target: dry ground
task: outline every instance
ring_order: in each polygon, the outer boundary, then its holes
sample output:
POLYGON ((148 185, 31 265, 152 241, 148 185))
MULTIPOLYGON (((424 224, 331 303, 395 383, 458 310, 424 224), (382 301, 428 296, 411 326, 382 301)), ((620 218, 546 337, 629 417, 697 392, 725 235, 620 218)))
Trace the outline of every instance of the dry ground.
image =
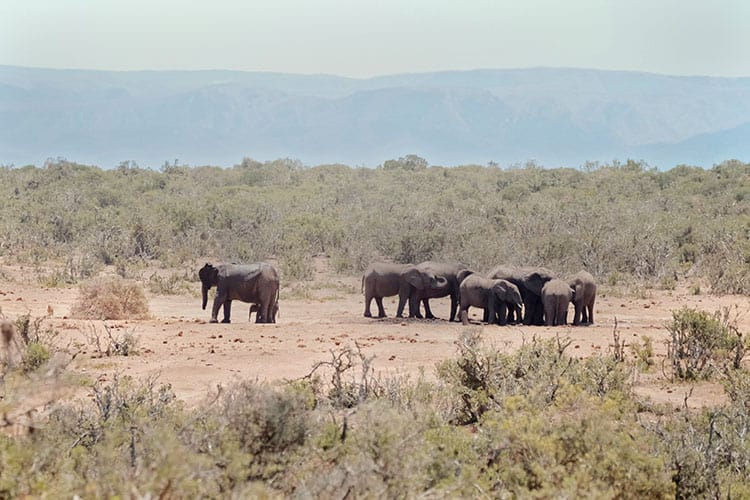
MULTIPOLYGON (((612 348, 615 317, 628 355, 632 357, 630 345, 646 335, 653 340, 656 364, 649 374, 635 374, 637 391, 656 401, 680 406, 691 389, 690 406, 718 404, 724 400, 723 390, 718 383, 687 384, 672 382, 662 373, 661 366, 666 351, 664 323, 672 317, 670 312, 685 305, 713 312, 724 307, 736 307, 742 332, 750 332, 750 300, 745 296, 693 295, 679 286, 675 291, 643 290, 636 292, 601 286, 596 305, 596 325, 582 327, 466 326, 442 320, 367 319, 363 317, 363 301, 359 278, 335 276, 323 268, 310 283, 283 284, 278 324, 260 325, 248 322, 246 304, 234 302, 231 324, 208 324, 209 312, 201 310, 198 281, 193 293, 174 296, 148 295, 152 319, 140 321, 110 321, 106 323, 114 333, 131 332, 138 340, 139 355, 133 356, 99 357, 86 339, 94 330, 104 336, 103 322, 69 319, 70 310, 78 294, 78 287, 42 288, 28 268, 3 266, 0 275, 0 305, 3 314, 10 319, 29 313, 33 317, 46 316, 45 322, 61 332, 57 342, 79 352, 70 367, 89 382, 111 379, 116 373, 141 377, 157 375, 160 382, 171 384, 177 395, 190 404, 202 400, 210 389, 244 379, 276 381, 301 377, 309 373, 314 362, 331 359, 331 351, 358 343, 366 355, 375 357, 373 363, 376 373, 383 376, 417 375, 422 371, 428 379, 434 377, 436 362, 456 355, 456 342, 467 328, 481 328, 483 339, 498 349, 511 350, 534 337, 572 339, 568 354, 582 357, 605 352, 612 348)), ((440 318, 448 317, 449 301, 435 300, 432 309, 440 318)), ((396 297, 386 300, 386 312, 392 316, 396 311, 396 297)), ((475 322, 479 311, 471 310, 475 322)))

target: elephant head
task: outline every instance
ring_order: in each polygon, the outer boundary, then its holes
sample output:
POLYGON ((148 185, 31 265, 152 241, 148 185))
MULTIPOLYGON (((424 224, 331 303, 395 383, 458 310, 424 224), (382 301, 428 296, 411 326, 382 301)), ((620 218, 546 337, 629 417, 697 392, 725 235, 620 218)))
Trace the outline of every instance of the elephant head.
POLYGON ((204 267, 200 269, 198 273, 202 283, 202 309, 205 310, 207 306, 208 294, 209 289, 213 286, 218 285, 218 269, 207 262, 204 267))
POLYGON ((518 307, 519 308, 524 304, 518 287, 511 283, 505 280, 496 280, 492 288, 493 292, 497 297, 500 300, 518 307))
POLYGON ((407 283, 419 291, 440 289, 448 286, 448 281, 445 277, 422 271, 416 268, 412 268, 404 273, 404 278, 407 283))

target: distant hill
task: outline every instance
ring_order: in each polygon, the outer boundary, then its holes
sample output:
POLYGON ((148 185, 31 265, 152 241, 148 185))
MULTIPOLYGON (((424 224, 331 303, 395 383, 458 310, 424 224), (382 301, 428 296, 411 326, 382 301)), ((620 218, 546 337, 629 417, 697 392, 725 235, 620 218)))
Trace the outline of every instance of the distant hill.
POLYGON ((545 166, 580 166, 583 162, 635 158, 665 169, 680 163, 708 166, 732 157, 750 162, 750 78, 677 77, 642 73, 572 69, 473 70, 397 75, 360 79, 323 75, 300 75, 223 71, 158 71, 116 72, 38 69, 0 66, 0 164, 41 164, 50 156, 110 168, 127 159, 147 168, 176 160, 186 164, 231 166, 246 157, 262 160, 290 157, 307 164, 336 163, 372 166, 413 152, 434 164, 449 165, 495 161, 503 165, 534 160, 545 166))

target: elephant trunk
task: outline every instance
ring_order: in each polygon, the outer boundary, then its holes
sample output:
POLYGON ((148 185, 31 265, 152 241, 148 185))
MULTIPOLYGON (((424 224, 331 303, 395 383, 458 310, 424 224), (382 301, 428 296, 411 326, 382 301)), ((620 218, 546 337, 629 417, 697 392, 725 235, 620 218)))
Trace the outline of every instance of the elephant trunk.
POLYGON ((208 297, 208 293, 209 287, 204 283, 202 286, 202 309, 205 310, 207 305, 208 297))
POLYGON ((448 282, 447 278, 446 278, 442 276, 435 276, 434 288, 439 289, 441 289, 447 287, 449 283, 448 282))

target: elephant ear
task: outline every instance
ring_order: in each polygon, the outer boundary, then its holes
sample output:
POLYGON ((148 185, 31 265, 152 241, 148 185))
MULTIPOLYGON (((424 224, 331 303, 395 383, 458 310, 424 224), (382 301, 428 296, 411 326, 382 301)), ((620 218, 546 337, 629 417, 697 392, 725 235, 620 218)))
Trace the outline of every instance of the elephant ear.
POLYGON ((537 272, 532 272, 527 276, 526 283, 528 289, 533 293, 537 295, 541 295, 541 291, 546 283, 552 279, 548 276, 544 276, 537 272))
POLYGON ((212 279, 213 271, 218 271, 210 263, 206 263, 198 272, 200 280, 205 284, 211 283, 212 279))
POLYGON ((457 281, 459 285, 464 281, 462 280, 475 273, 471 270, 467 269, 463 269, 457 273, 457 281))
POLYGON ((419 290, 423 290, 425 287, 425 279, 422 273, 415 269, 409 269, 404 275, 405 281, 410 285, 419 290))

